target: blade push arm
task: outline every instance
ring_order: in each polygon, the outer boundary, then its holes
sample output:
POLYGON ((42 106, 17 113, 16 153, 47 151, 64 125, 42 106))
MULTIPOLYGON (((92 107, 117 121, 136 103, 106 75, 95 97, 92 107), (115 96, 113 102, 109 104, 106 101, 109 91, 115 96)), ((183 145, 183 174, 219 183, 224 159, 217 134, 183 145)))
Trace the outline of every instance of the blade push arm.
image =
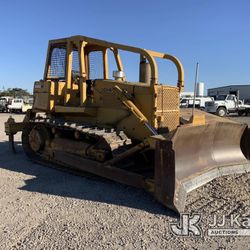
POLYGON ((117 85, 114 87, 114 91, 119 97, 119 98, 121 101, 131 112, 139 121, 140 122, 145 125, 148 130, 150 130, 150 131, 153 135, 157 135, 158 134, 156 130, 151 126, 148 120, 145 116, 137 107, 132 101, 128 99, 125 92, 118 86, 117 85))

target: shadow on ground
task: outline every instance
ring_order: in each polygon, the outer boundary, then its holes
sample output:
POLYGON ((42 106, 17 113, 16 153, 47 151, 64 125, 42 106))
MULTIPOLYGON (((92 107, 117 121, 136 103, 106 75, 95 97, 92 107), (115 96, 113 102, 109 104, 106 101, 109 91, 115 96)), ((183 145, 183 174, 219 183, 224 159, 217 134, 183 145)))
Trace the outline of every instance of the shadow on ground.
POLYGON ((19 189, 32 192, 36 192, 65 197, 69 197, 78 199, 95 201, 105 203, 129 207, 143 210, 155 214, 159 214, 173 217, 177 217, 177 214, 155 201, 154 198, 143 190, 119 184, 102 178, 77 176, 69 173, 47 167, 31 162, 26 156, 23 151, 20 143, 15 143, 15 146, 17 153, 13 155, 10 150, 8 142, 0 142, 0 168, 29 175, 24 177, 25 185, 19 189))

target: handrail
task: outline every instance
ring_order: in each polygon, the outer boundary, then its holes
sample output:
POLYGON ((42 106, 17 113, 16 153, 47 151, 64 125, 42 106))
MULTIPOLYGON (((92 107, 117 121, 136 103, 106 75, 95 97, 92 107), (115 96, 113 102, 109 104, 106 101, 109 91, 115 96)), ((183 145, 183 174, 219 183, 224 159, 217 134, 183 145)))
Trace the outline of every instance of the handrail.
POLYGON ((172 61, 175 65, 177 69, 178 74, 178 78, 177 87, 178 87, 180 92, 182 92, 184 89, 184 71, 183 66, 179 59, 177 57, 167 54, 157 52, 148 50, 148 52, 151 56, 159 58, 166 59, 172 61))

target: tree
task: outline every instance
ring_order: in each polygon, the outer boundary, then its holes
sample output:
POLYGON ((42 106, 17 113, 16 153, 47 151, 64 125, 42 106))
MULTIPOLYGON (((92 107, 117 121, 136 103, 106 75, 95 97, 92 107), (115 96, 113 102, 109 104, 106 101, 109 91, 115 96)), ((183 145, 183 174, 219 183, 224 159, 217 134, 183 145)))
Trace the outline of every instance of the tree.
POLYGON ((7 90, 3 90, 0 94, 0 96, 10 96, 15 98, 16 97, 31 96, 31 95, 26 89, 18 88, 8 88, 7 90))

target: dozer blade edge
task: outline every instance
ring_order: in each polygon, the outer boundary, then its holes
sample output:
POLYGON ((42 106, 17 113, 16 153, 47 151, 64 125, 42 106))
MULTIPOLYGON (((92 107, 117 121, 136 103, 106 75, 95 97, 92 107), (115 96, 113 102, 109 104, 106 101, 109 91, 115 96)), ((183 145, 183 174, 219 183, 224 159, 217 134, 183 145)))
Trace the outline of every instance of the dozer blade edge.
POLYGON ((207 124, 200 126, 195 126, 185 125, 180 127, 174 132, 165 136, 155 136, 156 141, 155 158, 155 185, 154 194, 157 199, 166 206, 180 213, 185 211, 185 205, 188 193, 220 176, 231 174, 250 172, 250 164, 247 159, 249 154, 248 151, 249 132, 246 125, 230 122, 216 122, 207 124))

